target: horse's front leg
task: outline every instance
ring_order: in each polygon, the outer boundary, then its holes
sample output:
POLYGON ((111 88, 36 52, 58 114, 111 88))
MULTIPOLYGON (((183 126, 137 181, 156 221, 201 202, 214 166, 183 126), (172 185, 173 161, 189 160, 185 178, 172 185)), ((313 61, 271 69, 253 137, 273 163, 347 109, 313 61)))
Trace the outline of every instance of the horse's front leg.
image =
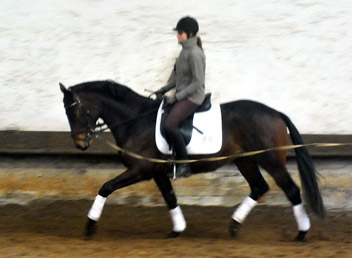
POLYGON ((166 202, 168 206, 171 218, 173 225, 173 231, 169 234, 168 234, 166 238, 175 238, 177 237, 185 230, 186 226, 186 222, 183 215, 181 208, 177 205, 177 200, 173 190, 173 188, 169 178, 167 177, 165 173, 161 172, 154 175, 154 179, 166 202))
POLYGON ((109 195, 116 190, 136 183, 141 181, 142 179, 140 175, 136 169, 129 169, 124 172, 115 178, 105 183, 104 183, 95 199, 93 204, 88 214, 88 221, 86 225, 85 236, 90 237, 94 235, 96 231, 96 223, 100 218, 106 200, 109 195))

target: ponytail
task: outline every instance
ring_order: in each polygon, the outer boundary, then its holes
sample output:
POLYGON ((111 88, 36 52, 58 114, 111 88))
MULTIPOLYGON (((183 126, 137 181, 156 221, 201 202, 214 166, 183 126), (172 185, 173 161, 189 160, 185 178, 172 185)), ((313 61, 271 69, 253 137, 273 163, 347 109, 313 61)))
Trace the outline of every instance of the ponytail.
POLYGON ((197 38, 197 44, 203 51, 202 42, 202 41, 200 37, 198 35, 197 38))
POLYGON ((191 34, 191 32, 186 32, 187 36, 187 39, 191 37, 197 37, 197 44, 203 51, 202 42, 202 41, 200 37, 195 35, 191 34))

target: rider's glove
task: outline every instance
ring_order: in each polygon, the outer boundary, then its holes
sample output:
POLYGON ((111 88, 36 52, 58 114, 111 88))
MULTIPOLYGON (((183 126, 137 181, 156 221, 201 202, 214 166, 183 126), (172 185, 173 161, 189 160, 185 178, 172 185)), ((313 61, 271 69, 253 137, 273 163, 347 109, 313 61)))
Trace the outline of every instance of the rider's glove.
POLYGON ((168 104, 173 104, 177 101, 176 94, 171 94, 173 95, 168 95, 164 96, 164 101, 168 104))

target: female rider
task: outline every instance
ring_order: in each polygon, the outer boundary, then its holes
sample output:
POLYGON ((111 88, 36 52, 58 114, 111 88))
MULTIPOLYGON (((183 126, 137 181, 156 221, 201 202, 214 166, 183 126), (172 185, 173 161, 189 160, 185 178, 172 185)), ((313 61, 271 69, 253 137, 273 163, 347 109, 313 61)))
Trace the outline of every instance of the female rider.
MULTIPOLYGON (((197 107, 201 105, 205 97, 205 56, 202 47, 201 39, 197 35, 199 28, 197 21, 191 17, 184 17, 178 21, 176 28, 178 42, 182 45, 182 49, 169 79, 168 84, 156 92, 157 96, 165 94, 168 91, 175 88, 177 92, 172 95, 164 97, 164 101, 168 104, 174 104, 165 121, 165 130, 178 160, 188 160, 185 143, 179 127, 188 117, 194 113, 197 107)), ((191 171, 189 163, 184 163, 176 165, 176 177, 187 177, 191 175, 191 171)))

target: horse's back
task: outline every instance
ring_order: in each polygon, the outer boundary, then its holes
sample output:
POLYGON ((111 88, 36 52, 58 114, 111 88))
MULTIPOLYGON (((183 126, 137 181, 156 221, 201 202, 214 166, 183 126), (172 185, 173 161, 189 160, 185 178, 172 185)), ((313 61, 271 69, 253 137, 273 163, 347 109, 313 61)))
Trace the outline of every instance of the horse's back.
POLYGON ((277 118, 281 118, 280 114, 281 113, 276 110, 266 105, 259 102, 248 100, 240 100, 231 102, 221 104, 221 109, 223 113, 223 116, 229 116, 246 117, 244 118, 249 119, 253 116, 264 115, 271 116, 277 118))
POLYGON ((258 102, 247 100, 241 100, 237 101, 221 104, 223 127, 224 134, 228 133, 243 137, 251 141, 254 139, 260 141, 265 138, 269 139, 273 139, 280 135, 284 136, 286 140, 286 125, 281 116, 280 112, 268 106, 258 102))

